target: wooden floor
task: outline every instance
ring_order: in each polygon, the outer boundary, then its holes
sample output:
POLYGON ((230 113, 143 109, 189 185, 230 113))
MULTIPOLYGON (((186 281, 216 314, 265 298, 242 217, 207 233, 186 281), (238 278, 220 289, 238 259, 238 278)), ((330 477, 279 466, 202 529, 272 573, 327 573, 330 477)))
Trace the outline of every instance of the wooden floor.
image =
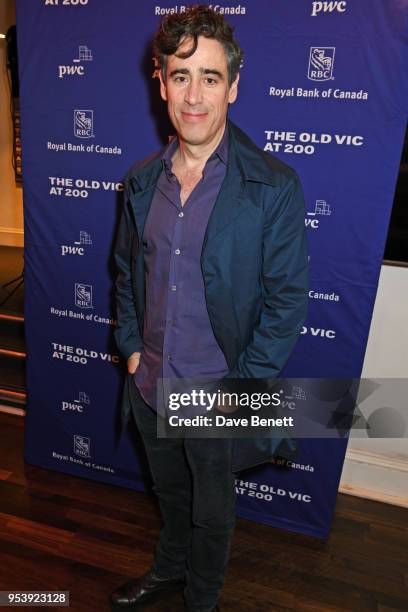
MULTIPOLYGON (((145 494, 24 465, 23 456, 24 421, 21 417, 0 414, 0 590, 70 590, 71 610, 78 612, 101 612, 109 609, 107 598, 111 590, 127 578, 146 571, 152 559, 152 548, 158 533, 160 522, 154 499, 145 494)), ((408 610, 408 510, 339 494, 331 537, 325 541, 238 519, 228 573, 221 601, 223 612, 343 611, 379 611, 408 610)), ((181 599, 176 595, 171 599, 148 608, 163 612, 183 611, 181 599)))

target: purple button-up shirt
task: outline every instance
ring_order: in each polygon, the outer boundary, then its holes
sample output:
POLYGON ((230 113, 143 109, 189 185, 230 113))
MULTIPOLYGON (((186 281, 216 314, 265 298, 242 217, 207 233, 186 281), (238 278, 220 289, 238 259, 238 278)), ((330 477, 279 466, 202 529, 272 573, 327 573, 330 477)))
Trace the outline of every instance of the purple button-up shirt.
POLYGON ((178 146, 177 138, 171 141, 165 150, 162 158, 163 168, 159 178, 147 218, 143 234, 146 282, 146 295, 143 336, 144 346, 134 380, 143 398, 153 409, 157 410, 157 378, 220 378, 229 371, 224 355, 215 339, 207 311, 200 259, 206 227, 226 172, 228 159, 228 130, 226 129, 219 145, 207 161, 201 178, 182 207, 180 197, 180 184, 172 169, 172 158, 178 146))

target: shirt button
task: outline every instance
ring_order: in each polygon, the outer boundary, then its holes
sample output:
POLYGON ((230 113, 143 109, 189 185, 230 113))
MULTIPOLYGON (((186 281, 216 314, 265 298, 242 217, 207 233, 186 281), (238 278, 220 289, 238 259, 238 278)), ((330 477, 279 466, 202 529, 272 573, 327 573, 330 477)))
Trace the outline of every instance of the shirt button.
POLYGON ((176 291, 177 287, 176 285, 171 285, 171 289, 172 291, 176 291))
POLYGON ((179 255, 181 251, 179 250, 181 249, 176 249, 175 252, 176 255, 179 255))
POLYGON ((181 218, 184 217, 184 213, 183 212, 179 212, 178 216, 181 218))
POLYGON ((168 354, 167 359, 169 362, 172 361, 172 357, 173 356, 169 355, 168 354))

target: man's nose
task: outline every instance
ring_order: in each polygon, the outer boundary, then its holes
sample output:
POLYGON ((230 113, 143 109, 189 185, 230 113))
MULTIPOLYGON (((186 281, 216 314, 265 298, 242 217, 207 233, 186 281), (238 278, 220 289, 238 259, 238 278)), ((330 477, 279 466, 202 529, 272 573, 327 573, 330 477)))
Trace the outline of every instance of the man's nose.
POLYGON ((202 94, 201 85, 199 81, 192 79, 188 85, 185 94, 185 100, 188 104, 192 105, 196 105, 202 101, 202 94))

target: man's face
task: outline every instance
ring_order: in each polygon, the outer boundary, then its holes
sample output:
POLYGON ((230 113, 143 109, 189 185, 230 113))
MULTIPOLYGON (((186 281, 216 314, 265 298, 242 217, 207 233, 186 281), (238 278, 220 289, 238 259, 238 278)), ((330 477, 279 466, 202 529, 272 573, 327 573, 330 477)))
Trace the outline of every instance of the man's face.
MULTIPOLYGON (((238 75, 230 87, 228 83, 227 58, 222 44, 216 40, 199 36, 197 49, 193 55, 185 59, 178 58, 174 55, 169 55, 167 59, 167 77, 165 82, 160 77, 160 90, 162 98, 167 101, 170 119, 180 138, 191 145, 209 144, 222 135, 222 129, 225 124, 229 102, 233 103, 237 96, 238 75)), ((185 39, 176 52, 184 52, 191 48, 192 39, 185 39)))

